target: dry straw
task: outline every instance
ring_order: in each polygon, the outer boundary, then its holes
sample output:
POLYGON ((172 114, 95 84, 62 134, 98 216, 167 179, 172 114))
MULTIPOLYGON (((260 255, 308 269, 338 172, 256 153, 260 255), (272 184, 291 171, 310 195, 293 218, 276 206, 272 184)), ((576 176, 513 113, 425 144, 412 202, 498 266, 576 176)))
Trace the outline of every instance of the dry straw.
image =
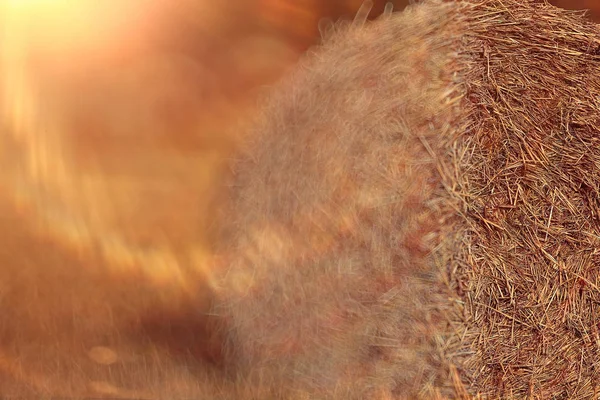
POLYGON ((462 102, 461 118, 469 124, 444 158, 453 165, 454 176, 445 180, 453 195, 461 201, 459 225, 463 239, 454 256, 452 281, 453 287, 464 303, 464 318, 457 327, 464 348, 472 352, 461 364, 464 380, 470 384, 471 391, 498 397, 566 398, 570 399, 597 398, 600 391, 599 276, 600 134, 600 31, 596 25, 584 21, 581 14, 563 11, 546 4, 511 1, 486 1, 472 5, 466 14, 467 30, 460 51, 458 72, 462 75, 465 98, 462 102))
MULTIPOLYGON (((31 348, 55 341, 57 345, 45 346, 38 369, 30 367, 29 347, 11 339, 12 324, 1 326, 8 341, 0 351, 0 394, 98 394, 121 397, 222 399, 457 399, 480 398, 588 399, 600 397, 600 274, 600 120, 600 30, 580 15, 528 0, 428 0, 368 24, 363 11, 352 24, 338 24, 327 30, 327 39, 270 93, 236 165, 227 205, 223 207, 220 249, 223 269, 216 272, 213 316, 200 318, 197 308, 178 317, 186 329, 182 341, 191 336, 202 341, 196 354, 215 366, 184 364, 163 348, 129 356, 123 350, 82 346, 114 329, 129 347, 132 336, 115 322, 94 275, 70 275, 70 286, 90 293, 91 303, 73 295, 94 313, 110 313, 110 325, 97 316, 76 321, 62 302, 73 293, 49 284, 63 276, 54 269, 43 275, 28 258, 14 264, 34 283, 14 287, 17 293, 47 294, 49 312, 32 319, 29 298, 6 315, 17 317, 17 338, 35 337, 43 325, 45 338, 31 348), (26 388, 9 384, 13 381, 30 381, 26 388)), ((128 286, 114 315, 139 317, 128 286)), ((43 254, 54 265, 67 264, 60 253, 43 254)), ((151 295, 151 288, 138 284, 138 303, 151 295)), ((177 331, 177 324, 160 319, 165 332, 177 331)), ((19 248, 21 238, 18 230, 6 240, 19 248)), ((145 340, 131 349, 143 352, 145 340)))
POLYGON ((323 45, 311 54, 271 94, 236 168, 222 251, 230 257, 221 282, 217 312, 226 317, 225 367, 231 378, 239 379, 240 397, 373 399, 378 398, 597 398, 600 384, 600 276, 600 134, 600 30, 577 13, 560 10, 544 3, 524 0, 492 0, 449 2, 430 0, 369 24, 336 25, 323 45))

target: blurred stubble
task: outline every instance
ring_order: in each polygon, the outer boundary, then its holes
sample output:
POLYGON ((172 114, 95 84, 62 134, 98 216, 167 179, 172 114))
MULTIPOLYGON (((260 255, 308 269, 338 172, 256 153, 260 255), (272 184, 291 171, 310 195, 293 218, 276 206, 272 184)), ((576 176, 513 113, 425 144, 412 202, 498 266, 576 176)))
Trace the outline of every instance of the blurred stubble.
MULTIPOLYGON (((153 280, 181 285, 189 281, 189 274, 210 274, 211 228, 219 222, 211 219, 218 200, 218 187, 225 177, 227 162, 241 138, 241 122, 249 118, 262 89, 275 81, 308 47, 317 42, 324 20, 352 19, 363 0, 328 1, 250 0, 231 2, 136 0, 105 2, 87 1, 66 13, 43 11, 33 12, 9 6, 3 11, 2 58, 2 144, 0 150, 4 166, 1 173, 3 192, 41 232, 51 235, 57 242, 79 251, 98 251, 118 273, 141 270, 153 280), (67 23, 69 15, 80 23, 67 23)), ((557 1, 561 6, 600 8, 596 1, 557 1)), ((386 2, 376 1, 370 16, 381 14, 386 2)), ((395 9, 402 9, 407 1, 395 1, 395 9)))

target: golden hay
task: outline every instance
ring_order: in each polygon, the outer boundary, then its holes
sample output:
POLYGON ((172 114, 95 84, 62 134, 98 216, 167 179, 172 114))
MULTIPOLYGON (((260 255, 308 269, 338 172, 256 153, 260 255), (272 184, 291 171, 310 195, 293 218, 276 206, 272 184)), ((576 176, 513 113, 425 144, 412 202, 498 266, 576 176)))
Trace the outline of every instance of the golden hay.
POLYGON ((463 116, 468 125, 445 158, 453 163, 453 176, 445 180, 453 195, 462 202, 458 227, 464 239, 455 255, 453 287, 464 303, 464 319, 458 327, 463 349, 471 351, 462 364, 465 379, 474 391, 497 397, 576 398, 597 398, 600 388, 598 316, 600 296, 598 247, 599 243, 600 134, 600 31, 598 26, 584 21, 580 13, 569 13, 547 5, 513 1, 488 1, 476 5, 467 14, 468 30, 460 50, 459 69, 464 78, 463 116))
POLYGON ((223 252, 228 258, 220 284, 215 312, 223 317, 224 368, 239 381, 242 392, 248 387, 275 398, 520 398, 595 398, 600 390, 600 326, 596 320, 600 303, 600 157, 598 128, 600 113, 600 30, 577 14, 534 1, 496 0, 449 2, 430 0, 366 26, 338 26, 321 48, 305 59, 290 78, 283 81, 267 101, 244 154, 236 164, 231 203, 224 212, 223 252))

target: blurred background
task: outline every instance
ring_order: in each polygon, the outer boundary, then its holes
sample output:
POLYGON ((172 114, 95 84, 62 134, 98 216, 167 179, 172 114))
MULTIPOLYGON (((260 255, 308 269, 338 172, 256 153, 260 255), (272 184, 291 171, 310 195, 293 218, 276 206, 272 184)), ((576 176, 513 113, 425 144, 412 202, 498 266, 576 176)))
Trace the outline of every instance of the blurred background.
MULTIPOLYGON (((0 396, 33 392, 123 394, 123 385, 136 386, 130 375, 117 385, 111 371, 84 367, 85 359, 97 366, 130 359, 152 364, 145 352, 121 338, 124 324, 144 330, 141 337, 165 351, 158 362, 162 364, 175 347, 188 351, 200 328, 181 322, 190 318, 189 293, 194 293, 194 308, 202 309, 204 302, 197 293, 211 290, 211 272, 216 264, 212 244, 220 184, 226 179, 229 164, 246 131, 243 127, 253 116, 258 98, 318 40, 323 22, 353 19, 363 0, 248 0, 218 1, 193 0, 0 0, 0 233, 0 396), (51 367, 60 359, 64 369, 51 367), (74 364, 81 378, 73 378, 74 364), (84 383, 94 373, 98 379, 84 383), (168 333, 159 327, 169 325, 168 333)), ((591 8, 590 18, 600 18, 600 0, 555 0, 553 4, 574 9, 591 8)), ((152 373, 160 383, 165 372, 158 367, 141 378, 138 386, 148 385, 152 373)), ((369 16, 373 18, 382 13, 386 2, 376 0, 369 16)), ((395 10, 401 10, 409 1, 392 1, 395 10)))
MULTIPOLYGON (((0 0, 0 121, 2 144, 0 151, 3 166, 0 178, 5 197, 42 232, 76 252, 94 251, 108 260, 108 266, 127 272, 141 269, 150 279, 179 284, 186 281, 189 268, 205 274, 210 267, 213 214, 219 184, 245 129, 241 126, 252 117, 257 100, 306 50, 320 40, 319 24, 353 18, 363 0, 239 0, 219 3, 202 0, 0 0)), ((599 1, 555 0, 559 6, 600 11, 599 1)), ((374 18, 383 12, 385 1, 376 0, 369 16, 374 18)), ((409 1, 392 1, 395 10, 401 10, 409 1)))
MULTIPOLYGON (((307 48, 319 40, 319 20, 351 19, 360 6, 361 1, 261 0, 227 2, 146 0, 1 0, 0 101, 3 145, 0 151, 4 165, 0 178, 5 194, 40 231, 78 252, 93 250, 109 260, 108 265, 129 271, 141 268, 150 279, 180 284, 185 274, 181 270, 207 265, 215 190, 243 132, 242 123, 251 117, 258 97, 290 67, 307 48)), ((382 1, 373 7, 372 16, 380 14, 385 6, 382 1)))

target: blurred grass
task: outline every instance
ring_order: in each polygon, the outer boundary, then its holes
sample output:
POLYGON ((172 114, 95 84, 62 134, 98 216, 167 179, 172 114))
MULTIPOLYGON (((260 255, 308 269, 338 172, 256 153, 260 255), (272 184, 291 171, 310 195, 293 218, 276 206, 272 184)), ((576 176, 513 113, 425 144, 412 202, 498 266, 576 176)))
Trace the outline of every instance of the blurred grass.
MULTIPOLYGON (((69 190, 49 178, 40 184, 47 186, 39 208, 6 202, 14 194, 5 186, 0 207, 0 227, 5 238, 0 242, 0 290, 3 313, 0 319, 0 395, 108 393, 114 385, 134 387, 155 386, 184 378, 169 376, 167 365, 177 370, 176 354, 188 354, 202 344, 188 332, 197 328, 188 302, 201 309, 205 299, 188 298, 178 290, 177 261, 161 270, 163 280, 175 280, 175 290, 145 283, 139 269, 148 268, 150 256, 136 259, 131 254, 153 249, 177 252, 176 259, 190 259, 196 250, 210 252, 211 219, 216 199, 215 188, 227 172, 226 163, 242 136, 235 126, 252 115, 257 97, 319 39, 318 23, 322 19, 352 18, 363 1, 257 0, 218 2, 187 0, 179 2, 166 2, 157 7, 152 24, 143 25, 137 36, 125 36, 122 41, 100 44, 84 57, 75 58, 37 48, 27 66, 40 110, 28 117, 50 119, 67 151, 71 175, 69 190), (119 248, 125 255, 114 255, 108 261, 124 264, 116 279, 107 278, 98 265, 103 263, 66 245, 65 230, 46 224, 44 234, 21 225, 36 224, 45 212, 54 215, 63 213, 91 228, 83 248, 97 248, 96 242, 115 234, 125 244, 119 248), (124 364, 112 370, 90 364, 85 351, 99 345, 119 348, 124 364), (134 381, 124 372, 129 362, 148 369, 134 381), (101 184, 89 190, 91 177, 101 178, 101 184), (164 332, 158 326, 176 327, 164 332), (142 325, 151 331, 136 331, 142 325)), ((555 0, 558 5, 573 8, 593 8, 592 17, 600 17, 599 1, 555 0)), ((193 376, 189 376, 180 393, 194 393, 193 376)), ((386 2, 376 0, 372 15, 380 14, 386 2)), ((17 164, 19 146, 9 148, 17 164)), ((406 1, 396 1, 396 10, 404 7, 406 1)), ((2 148, 7 163, 8 146, 2 148)), ((37 140, 38 131, 27 140, 37 140)))

